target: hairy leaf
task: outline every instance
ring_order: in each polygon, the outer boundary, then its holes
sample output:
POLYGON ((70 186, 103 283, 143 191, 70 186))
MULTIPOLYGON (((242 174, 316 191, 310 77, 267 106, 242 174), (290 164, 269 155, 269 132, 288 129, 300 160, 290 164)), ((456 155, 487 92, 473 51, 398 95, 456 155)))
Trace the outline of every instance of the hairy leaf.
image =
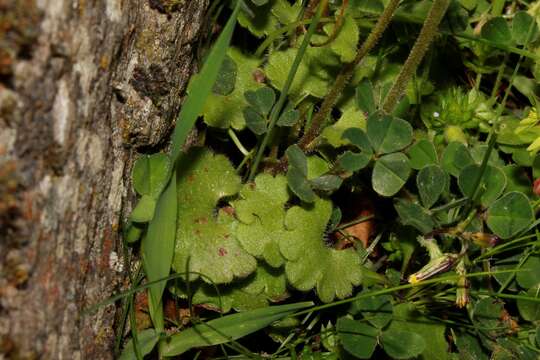
MULTIPOLYGON (((176 272, 194 271, 202 273, 216 283, 230 283, 234 277, 246 277, 256 269, 256 260, 239 245, 235 233, 235 226, 234 219, 225 211, 221 210, 216 213, 215 209, 220 199, 236 194, 241 188, 240 180, 230 162, 223 155, 215 155, 205 149, 195 149, 181 157, 181 163, 184 167, 178 170, 178 222, 177 241, 173 266, 176 272)), ((190 278, 197 279, 198 275, 191 275, 190 278)))
POLYGON ((324 302, 331 302, 335 297, 342 298, 350 295, 354 286, 360 284, 362 277, 359 255, 352 249, 336 250, 327 246, 324 241, 326 227, 332 212, 332 205, 329 200, 317 199, 314 203, 303 207, 295 206, 287 211, 285 224, 289 232, 288 238, 280 240, 280 250, 287 260, 285 269, 287 277, 292 286, 304 292, 316 287, 319 298, 324 302))

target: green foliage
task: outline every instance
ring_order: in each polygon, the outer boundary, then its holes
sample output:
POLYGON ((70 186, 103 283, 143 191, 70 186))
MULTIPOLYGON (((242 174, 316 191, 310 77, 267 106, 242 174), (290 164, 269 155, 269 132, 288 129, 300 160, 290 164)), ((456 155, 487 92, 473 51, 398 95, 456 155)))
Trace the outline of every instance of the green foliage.
MULTIPOLYGON (((234 89, 230 92, 224 95, 223 92, 214 92, 209 95, 204 105, 202 113, 205 123, 210 126, 225 129, 231 127, 238 129, 243 129, 246 124, 244 118, 243 109, 249 105, 247 100, 244 95, 246 92, 255 91, 263 87, 263 85, 257 82, 254 77, 254 74, 260 64, 260 60, 245 54, 240 50, 236 48, 229 48, 227 53, 230 61, 234 62, 236 68, 241 69, 236 75, 234 82, 234 89)), ((218 77, 218 81, 223 80, 223 77, 218 77)), ((218 85, 224 87, 227 85, 218 85)))
MULTIPOLYGON (((239 245, 235 232, 235 222, 231 215, 222 210, 217 211, 216 217, 215 210, 219 200, 237 193, 241 186, 240 179, 236 174, 228 159, 221 155, 214 155, 208 150, 200 148, 181 156, 179 161, 186 165, 177 173, 178 205, 178 228, 173 267, 176 272, 194 271, 206 275, 208 279, 216 283, 230 283, 234 277, 245 277, 255 271, 256 265, 256 260, 239 245)), ((199 275, 191 275, 191 279, 196 279, 199 275)))
POLYGON ((154 327, 137 332, 135 317, 141 306, 131 307, 132 338, 125 344, 123 358, 145 357, 157 346, 157 356, 200 356, 196 348, 213 346, 216 357, 251 358, 266 352, 271 358, 339 359, 387 357, 393 359, 533 359, 540 344, 538 293, 540 268, 537 225, 540 133, 538 115, 539 4, 503 1, 441 0, 411 2, 368 0, 306 2, 282 0, 239 0, 211 6, 212 31, 220 31, 220 21, 233 11, 214 46, 206 54, 203 68, 190 82, 174 133, 171 154, 141 155, 132 171, 133 187, 139 198, 122 231, 126 245, 140 241, 141 275, 133 278, 135 288, 127 292, 126 305, 132 304, 134 291, 149 289, 148 310, 154 327), (307 299, 323 304, 306 310, 312 303, 271 306, 307 299), (197 118, 201 117, 189 147, 183 145, 197 118), (172 315, 171 299, 191 323, 172 315), (240 26, 234 32, 234 46, 229 46, 237 15, 240 26), (393 31, 384 31, 391 20, 393 31))
POLYGON ((331 302, 335 297, 344 298, 352 294, 353 286, 360 284, 362 277, 360 265, 360 259, 357 253, 351 249, 337 250, 325 245, 324 240, 326 225, 329 221, 332 210, 331 201, 319 199, 309 206, 295 206, 287 211, 285 225, 288 230, 288 237, 280 240, 280 251, 287 260, 285 270, 290 284, 299 290, 306 291, 315 288, 320 299, 324 302, 331 302))
POLYGON ((237 229, 237 236, 240 243, 245 250, 252 255, 265 260, 270 266, 278 267, 284 264, 284 259, 279 250, 280 239, 287 237, 287 231, 284 226, 285 218, 285 204, 289 198, 286 178, 282 176, 273 177, 266 174, 261 174, 255 180, 255 184, 246 184, 240 193, 242 200, 235 202, 236 215, 240 222, 237 229))
POLYGON ((289 315, 295 311, 313 305, 309 302, 297 303, 263 308, 230 315, 202 323, 171 336, 163 345, 160 350, 163 356, 174 356, 182 354, 191 348, 222 344, 243 337, 267 326, 273 322, 289 315))

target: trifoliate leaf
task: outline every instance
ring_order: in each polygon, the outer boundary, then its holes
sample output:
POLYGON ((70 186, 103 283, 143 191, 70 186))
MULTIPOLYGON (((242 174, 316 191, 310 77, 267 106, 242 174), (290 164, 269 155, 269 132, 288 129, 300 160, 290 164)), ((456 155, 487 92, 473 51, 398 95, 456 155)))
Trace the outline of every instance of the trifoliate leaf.
POLYGON ((448 343, 445 334, 445 324, 440 322, 434 321, 424 316, 418 311, 412 303, 402 303, 393 307, 393 320, 386 331, 401 331, 410 333, 414 333, 421 336, 425 342, 425 347, 421 353, 416 359, 423 360, 439 359, 444 360, 448 360, 452 358, 448 350, 448 343))
POLYGON ((427 165, 420 170, 416 179, 417 186, 422 203, 426 208, 430 208, 440 197, 448 186, 449 180, 450 182, 449 175, 437 165, 427 165))
POLYGON ((377 345, 378 339, 380 335, 378 329, 364 322, 351 319, 346 317, 343 317, 338 319, 336 327, 337 329, 338 335, 345 350, 349 353, 360 359, 371 359, 374 351, 377 345))
MULTIPOLYGON (((338 57, 330 50, 326 48, 309 47, 303 57, 293 82, 289 91, 289 96, 295 103, 309 95, 320 98, 325 96, 334 80, 334 78, 341 66, 338 57)), ((292 65, 298 49, 291 48, 285 51, 276 51, 271 54, 268 60, 265 70, 267 76, 271 81, 273 86, 278 89, 282 89, 288 77, 289 71, 292 65)))
MULTIPOLYGON (((178 223, 177 240, 173 265, 175 271, 181 273, 188 270, 202 273, 215 283, 230 283, 234 277, 246 277, 255 270, 256 266, 255 258, 248 254, 238 243, 234 230, 235 225, 232 216, 223 211, 219 211, 216 218, 215 209, 219 200, 224 197, 234 195, 240 190, 241 182, 230 162, 223 155, 214 155, 208 150, 198 148, 184 155, 179 164, 186 164, 184 168, 178 169, 177 183, 178 189, 178 223)), ((199 275, 193 274, 189 278, 196 279, 199 275)))
POLYGON ((287 179, 283 176, 273 177, 267 174, 261 174, 255 180, 255 184, 246 184, 240 193, 242 199, 234 203, 237 217, 240 221, 237 230, 237 236, 240 243, 247 252, 255 257, 264 259, 271 267, 279 267, 284 263, 284 259, 279 250, 279 240, 289 235, 284 227, 285 215, 285 204, 289 198, 287 186, 287 179))
POLYGON ((335 36, 335 38, 330 40, 329 44, 324 46, 329 46, 332 51, 339 56, 341 62, 346 63, 352 62, 355 58, 359 34, 358 26, 350 13, 349 13, 344 16, 342 25, 338 30, 337 36, 334 35, 336 23, 326 24, 323 28, 326 36, 318 35, 320 36, 313 36, 313 44, 322 44, 328 41, 330 36, 335 36))
POLYGON ((339 176, 335 175, 323 175, 311 180, 310 181, 311 187, 318 190, 327 191, 333 191, 338 189, 341 185, 343 181, 339 176))
POLYGON ((213 93, 221 95, 228 95, 234 90, 236 82, 237 74, 238 69, 236 63, 229 56, 225 56, 220 68, 216 81, 212 89, 213 93))
POLYGON ((243 111, 243 115, 245 120, 246 125, 254 134, 259 135, 266 133, 267 129, 266 119, 261 116, 254 108, 250 107, 246 107, 243 111))
POLYGON ((223 128, 225 129, 231 127, 238 129, 243 129, 245 125, 244 117, 242 112, 244 108, 249 105, 243 94, 251 90, 256 90, 264 86, 258 83, 254 78, 253 73, 257 68, 261 61, 243 54, 239 50, 231 47, 227 53, 231 60, 237 65, 238 71, 235 81, 234 90, 226 95, 222 95, 211 93, 206 100, 202 115, 205 123, 212 127, 223 128))
POLYGON ((375 103, 373 86, 370 80, 366 78, 366 79, 362 80, 358 86, 357 85, 355 96, 357 105, 360 110, 369 114, 370 114, 376 111, 376 105, 375 103))
POLYGON ((244 95, 248 103, 261 115, 265 116, 269 113, 273 106, 275 102, 275 94, 274 90, 268 87, 263 87, 254 91, 251 90, 246 91, 244 95))
POLYGON ((285 127, 289 127, 295 125, 299 118, 300 114, 298 110, 294 109, 290 109, 288 110, 287 110, 282 113, 277 121, 277 125, 280 126, 285 127))
POLYGON ((387 154, 378 159, 375 163, 372 175, 372 185, 374 190, 380 195, 389 197, 395 195, 405 184, 410 174, 411 170, 407 156, 399 152, 397 153, 387 154))
POLYGON ((337 250, 326 246, 324 240, 326 227, 332 212, 332 202, 322 199, 317 199, 313 204, 302 206, 295 206, 287 211, 285 223, 289 236, 280 241, 280 248, 281 252, 287 260, 285 271, 290 284, 301 291, 307 291, 316 287, 319 298, 324 302, 331 302, 335 297, 344 298, 351 294, 354 286, 360 284, 362 279, 361 265, 359 256, 353 249, 337 250))
POLYGON ((354 153, 350 151, 347 151, 341 155, 337 160, 337 164, 343 169, 350 172, 354 172, 362 169, 368 165, 371 159, 371 156, 364 153, 354 153))
POLYGON ((338 121, 332 125, 325 128, 320 136, 325 139, 327 142, 334 147, 338 147, 346 145, 350 143, 347 138, 344 138, 343 135, 346 130, 350 128, 358 128, 364 130, 366 129, 366 120, 365 116, 362 111, 358 110, 354 107, 350 107, 345 110, 342 114, 338 121))
POLYGON ((433 165, 438 163, 438 159, 436 151, 433 143, 428 140, 424 139, 419 139, 415 144, 411 146, 408 152, 410 158, 410 162, 412 169, 419 170, 428 165, 433 165))
POLYGON ((506 21, 503 17, 499 16, 491 19, 486 22, 482 27, 481 32, 482 37, 498 45, 507 45, 511 44, 512 40, 512 34, 508 25, 506 21))
POLYGON ((529 200, 523 193, 513 191, 504 195, 493 203, 489 208, 487 214, 487 225, 495 234, 503 239, 507 239, 517 234, 533 222, 534 218, 533 212, 529 200))
POLYGON ((367 136, 375 152, 382 154, 390 153, 401 150, 411 143, 413 133, 412 126, 406 121, 389 115, 385 115, 381 113, 375 113, 370 115, 367 121, 367 136))

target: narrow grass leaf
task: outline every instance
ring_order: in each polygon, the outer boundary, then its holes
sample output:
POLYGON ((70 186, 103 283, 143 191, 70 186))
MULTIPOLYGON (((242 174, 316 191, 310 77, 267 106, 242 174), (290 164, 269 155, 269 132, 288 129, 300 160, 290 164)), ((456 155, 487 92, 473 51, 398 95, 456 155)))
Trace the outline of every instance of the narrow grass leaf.
POLYGON ((161 351, 162 356, 174 356, 179 355, 193 348, 209 346, 221 344, 236 340, 247 335, 264 328, 273 322, 283 318, 291 314, 297 310, 312 306, 312 302, 302 302, 298 303, 268 307, 226 316, 203 323, 198 324, 193 327, 172 336, 169 341, 162 342, 161 351))
MULTIPOLYGON (((176 233, 177 203, 175 171, 173 177, 162 194, 157 204, 154 217, 149 224, 146 234, 143 238, 141 245, 141 251, 145 272, 149 281, 154 281, 160 279, 169 275, 174 249, 176 233)), ((153 298, 154 305, 159 306, 166 283, 162 282, 154 284, 150 289, 150 294, 153 298)))
POLYGON ((238 1, 232 14, 228 20, 222 32, 209 53, 200 73, 193 78, 190 84, 190 94, 183 105, 177 120, 177 123, 173 135, 171 151, 171 159, 175 162, 190 131, 203 108, 208 95, 210 94, 218 76, 222 63, 226 56, 227 51, 235 26, 239 11, 243 1, 238 1))

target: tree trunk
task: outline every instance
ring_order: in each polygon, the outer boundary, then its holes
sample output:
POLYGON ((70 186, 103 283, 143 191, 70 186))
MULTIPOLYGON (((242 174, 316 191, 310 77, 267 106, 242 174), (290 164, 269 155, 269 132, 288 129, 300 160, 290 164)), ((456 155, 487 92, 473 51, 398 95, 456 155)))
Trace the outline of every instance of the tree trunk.
POLYGON ((120 231, 122 219, 131 206, 130 169, 136 150, 158 149, 164 146, 179 109, 187 81, 195 66, 195 49, 201 33, 207 0, 0 0, 0 358, 27 359, 108 359, 113 357, 115 306, 102 307, 96 314, 81 316, 82 310, 105 299, 126 286, 120 231))

